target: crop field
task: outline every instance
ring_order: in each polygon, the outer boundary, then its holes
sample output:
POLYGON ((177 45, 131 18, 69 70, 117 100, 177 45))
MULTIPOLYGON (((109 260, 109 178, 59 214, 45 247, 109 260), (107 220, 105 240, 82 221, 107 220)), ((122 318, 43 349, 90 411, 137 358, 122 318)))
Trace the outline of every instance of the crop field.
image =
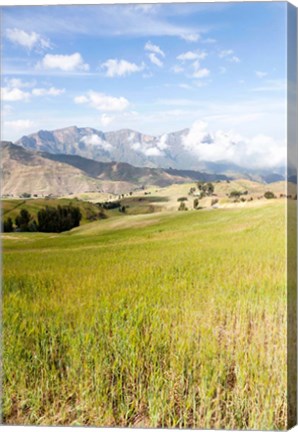
POLYGON ((89 223, 64 234, 12 233, 3 236, 3 419, 6 424, 67 425, 202 428, 248 429, 285 429, 287 420, 286 379, 286 286, 285 201, 272 200, 261 206, 253 207, 181 212, 163 212, 110 218, 89 223))

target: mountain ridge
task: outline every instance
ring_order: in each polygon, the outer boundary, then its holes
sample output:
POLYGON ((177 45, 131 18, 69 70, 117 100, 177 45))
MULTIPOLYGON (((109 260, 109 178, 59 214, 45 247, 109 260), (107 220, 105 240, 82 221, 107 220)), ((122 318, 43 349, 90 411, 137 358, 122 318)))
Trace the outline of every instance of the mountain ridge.
POLYGON ((200 179, 204 181, 226 180, 227 176, 218 176, 210 174, 189 171, 187 175, 183 172, 175 171, 175 173, 160 168, 136 167, 127 163, 117 162, 99 162, 76 155, 54 154, 29 150, 10 142, 2 141, 1 146, 2 190, 2 194, 8 194, 19 195, 26 192, 33 194, 52 194, 61 196, 72 193, 93 192, 101 192, 119 194, 154 185, 162 187, 177 183, 191 182, 200 179))

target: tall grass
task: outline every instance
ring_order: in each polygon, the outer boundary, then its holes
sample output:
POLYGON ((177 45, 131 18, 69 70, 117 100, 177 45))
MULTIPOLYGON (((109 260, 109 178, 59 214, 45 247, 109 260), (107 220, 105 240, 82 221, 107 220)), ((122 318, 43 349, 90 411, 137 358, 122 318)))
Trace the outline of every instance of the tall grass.
POLYGON ((261 208, 142 216, 127 216, 127 225, 114 226, 112 220, 96 222, 64 235, 14 234, 4 242, 3 331, 4 390, 3 411, 6 424, 130 426, 248 429, 284 429, 286 425, 286 314, 284 204, 274 203, 261 208))

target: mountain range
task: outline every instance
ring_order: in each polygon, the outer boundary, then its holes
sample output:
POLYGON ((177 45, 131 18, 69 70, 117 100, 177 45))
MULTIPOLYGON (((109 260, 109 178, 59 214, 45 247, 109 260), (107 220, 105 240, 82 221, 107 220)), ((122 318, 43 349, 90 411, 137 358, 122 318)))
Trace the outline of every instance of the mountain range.
MULTIPOLYGON (((207 174, 189 170, 178 170, 144 167, 136 167, 130 164, 121 162, 102 162, 71 154, 56 154, 43 151, 30 150, 21 146, 8 142, 2 141, 1 145, 2 195, 19 195, 26 193, 41 195, 53 194, 58 196, 88 192, 100 192, 118 194, 126 193, 138 189, 151 186, 157 186, 162 187, 177 183, 191 182, 199 180, 207 181, 224 180, 228 178, 222 175, 207 174)), ((39 147, 43 149, 43 144, 39 147)), ((68 150, 65 146, 64 151, 68 150)))
POLYGON ((21 138, 15 143, 29 150, 45 152, 52 154, 61 154, 74 155, 102 162, 119 162, 128 163, 136 167, 142 167, 201 171, 216 174, 223 174, 234 177, 244 177, 248 179, 266 182, 278 181, 284 179, 282 167, 274 171, 261 169, 257 170, 244 168, 227 161, 215 162, 199 160, 193 154, 184 144, 184 138, 189 134, 189 129, 169 133, 158 136, 149 135, 128 129, 105 133, 90 127, 80 128, 73 126, 51 131, 42 130, 21 138))

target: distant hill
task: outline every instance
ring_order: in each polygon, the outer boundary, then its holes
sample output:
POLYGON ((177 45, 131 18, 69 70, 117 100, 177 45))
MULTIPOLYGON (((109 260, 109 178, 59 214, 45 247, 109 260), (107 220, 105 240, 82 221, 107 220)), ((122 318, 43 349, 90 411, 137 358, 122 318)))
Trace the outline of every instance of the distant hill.
POLYGON ((56 196, 87 192, 99 192, 119 194, 154 185, 162 187, 177 183, 189 182, 198 180, 211 181, 228 178, 223 176, 210 175, 193 171, 166 170, 146 167, 135 167, 127 163, 109 162, 100 162, 75 155, 55 154, 27 149, 9 142, 1 142, 2 195, 11 194, 15 196, 24 193, 43 195, 52 194, 56 196))
POLYGON ((230 177, 239 178, 245 178, 258 181, 270 182, 285 179, 281 168, 274 171, 261 169, 248 169, 226 161, 213 162, 200 160, 184 145, 184 138, 189 134, 189 129, 163 134, 159 136, 148 135, 128 129, 124 129, 105 133, 89 127, 81 128, 72 126, 66 128, 49 131, 40 131, 21 138, 15 143, 29 150, 46 152, 52 154, 61 154, 74 155, 102 162, 117 162, 128 163, 137 167, 161 168, 165 169, 201 171, 216 174, 224 174, 230 177))

